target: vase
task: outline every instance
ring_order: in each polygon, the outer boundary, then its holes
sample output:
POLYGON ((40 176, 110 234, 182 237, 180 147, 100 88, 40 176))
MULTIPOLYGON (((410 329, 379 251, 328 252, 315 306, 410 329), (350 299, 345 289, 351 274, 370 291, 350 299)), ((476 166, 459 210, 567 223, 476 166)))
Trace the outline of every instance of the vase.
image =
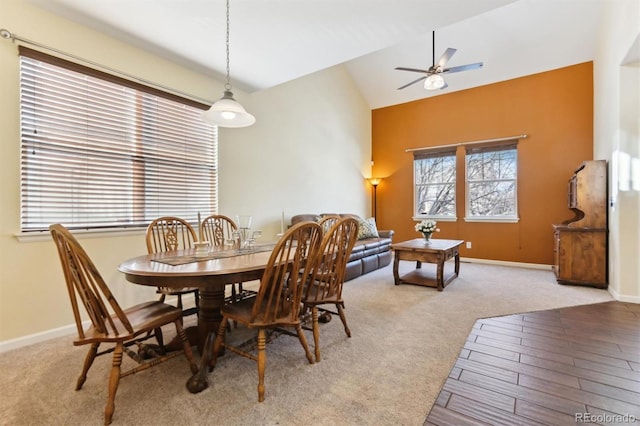
POLYGON ((425 245, 429 245, 431 243, 430 239, 431 237, 431 233, 424 232, 426 233, 423 233, 424 238, 423 242, 425 245))

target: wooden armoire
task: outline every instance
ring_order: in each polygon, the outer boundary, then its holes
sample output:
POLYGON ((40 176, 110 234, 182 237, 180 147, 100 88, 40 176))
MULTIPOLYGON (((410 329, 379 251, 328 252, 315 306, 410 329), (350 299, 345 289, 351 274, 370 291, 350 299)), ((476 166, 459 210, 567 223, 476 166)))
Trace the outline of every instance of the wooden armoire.
POLYGON ((606 160, 584 161, 578 168, 570 179, 568 186, 568 206, 575 216, 565 221, 561 224, 553 225, 554 233, 554 253, 555 263, 553 269, 558 283, 565 284, 586 285, 602 288, 608 287, 608 251, 607 164, 606 160))

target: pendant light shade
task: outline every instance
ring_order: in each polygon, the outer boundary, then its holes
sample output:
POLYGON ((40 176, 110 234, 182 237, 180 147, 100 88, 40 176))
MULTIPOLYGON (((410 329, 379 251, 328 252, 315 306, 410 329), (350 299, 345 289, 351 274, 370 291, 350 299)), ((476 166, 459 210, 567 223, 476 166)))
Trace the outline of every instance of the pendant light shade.
POLYGON ((428 90, 435 90, 443 88, 445 84, 444 78, 438 74, 431 74, 425 80, 424 84, 424 88, 428 90))
POLYGON ((255 117, 246 111, 234 98, 231 89, 232 87, 230 82, 229 39, 230 16, 229 11, 229 0, 226 0, 226 81, 224 95, 206 111, 202 115, 203 120, 220 127, 225 127, 236 128, 249 126, 255 123, 255 117))
POLYGON ((233 97, 233 93, 229 90, 225 90, 223 97, 212 105, 209 110, 202 113, 203 120, 221 127, 229 127, 233 128, 250 126, 255 123, 255 117, 246 111, 233 97))

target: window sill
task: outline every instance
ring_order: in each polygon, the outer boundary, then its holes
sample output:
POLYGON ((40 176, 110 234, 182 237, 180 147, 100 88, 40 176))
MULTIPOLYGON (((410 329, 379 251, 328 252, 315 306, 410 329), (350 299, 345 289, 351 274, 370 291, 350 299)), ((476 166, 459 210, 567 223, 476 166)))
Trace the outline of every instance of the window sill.
MULTIPOLYGON (((144 235, 146 228, 129 228, 125 229, 111 229, 89 230, 71 230, 72 234, 78 239, 91 238, 97 238, 144 235)), ((49 231, 38 231, 34 232, 21 232, 14 234, 17 240, 22 243, 50 241, 51 237, 49 231)))
POLYGON ((411 218, 415 221, 418 221, 427 220, 431 219, 438 222, 455 222, 457 221, 457 217, 449 217, 425 216, 415 216, 411 218))
POLYGON ((487 218, 479 217, 465 217, 464 220, 466 222, 475 222, 498 223, 517 223, 519 222, 519 218, 512 218, 490 217, 485 217, 487 218))

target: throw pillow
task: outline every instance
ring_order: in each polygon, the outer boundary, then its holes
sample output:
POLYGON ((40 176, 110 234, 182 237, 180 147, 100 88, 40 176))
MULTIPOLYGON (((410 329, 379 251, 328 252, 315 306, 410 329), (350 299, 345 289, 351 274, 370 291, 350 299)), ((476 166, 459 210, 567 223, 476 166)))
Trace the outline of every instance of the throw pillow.
POLYGON ((372 231, 375 235, 375 237, 379 237, 379 233, 377 229, 376 220, 374 217, 371 217, 366 219, 366 221, 371 225, 372 231))
POLYGON ((370 221, 359 218, 358 221, 358 232, 357 236, 358 240, 369 238, 375 238, 379 237, 376 227, 374 222, 373 226, 370 221))

